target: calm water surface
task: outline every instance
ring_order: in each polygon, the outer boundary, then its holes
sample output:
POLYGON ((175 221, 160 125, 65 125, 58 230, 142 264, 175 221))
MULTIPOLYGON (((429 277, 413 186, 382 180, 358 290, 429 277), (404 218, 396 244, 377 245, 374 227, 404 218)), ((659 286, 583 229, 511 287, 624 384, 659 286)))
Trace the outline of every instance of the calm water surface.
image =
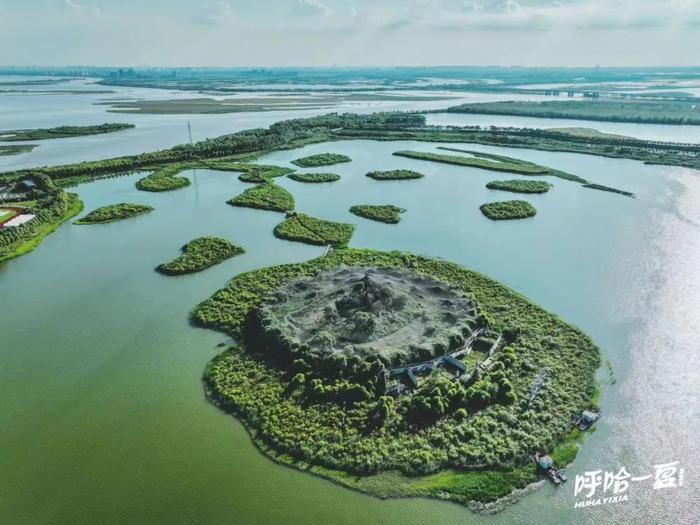
MULTIPOLYGON (((94 125, 106 122, 122 122, 135 124, 135 128, 108 134, 33 142, 39 146, 30 153, 0 157, 0 171, 102 159, 116 156, 137 154, 171 147, 188 141, 187 122, 191 124, 192 139, 196 141, 246 129, 265 127, 280 120, 313 116, 333 112, 348 112, 363 113, 381 111, 403 111, 425 109, 443 109, 461 103, 552 98, 528 95, 460 94, 423 91, 416 93, 421 96, 444 96, 441 100, 429 101, 392 100, 382 101, 345 101, 326 108, 292 111, 287 110, 222 114, 166 115, 140 113, 134 114, 109 112, 110 106, 107 102, 118 100, 150 100, 204 98, 255 98, 254 92, 223 96, 200 92, 96 85, 93 80, 80 79, 49 85, 0 86, 0 130, 51 127, 61 125, 94 125), (28 90, 24 93, 7 91, 11 89, 28 90), (74 90, 79 93, 66 93, 74 90)), ((17 80, 27 77, 4 77, 0 75, 0 81, 17 80)))
POLYGON ((297 209, 319 217, 356 223, 357 230, 350 246, 406 250, 455 261, 498 279, 592 335, 613 367, 613 378, 602 370, 604 416, 568 471, 571 481, 558 490, 548 484, 495 516, 478 516, 456 504, 420 499, 382 501, 272 463, 254 449, 242 425, 205 402, 200 378, 205 365, 217 352, 224 335, 188 326, 188 311, 240 272, 284 262, 302 261, 319 255, 322 249, 275 239, 271 232, 282 214, 231 207, 224 202, 247 187, 234 174, 201 170, 186 172, 195 184, 173 193, 149 194, 134 189, 138 174, 76 187, 88 210, 114 202, 150 203, 157 209, 150 214, 114 224, 88 226, 63 225, 33 253, 0 266, 0 300, 4 306, 0 329, 0 523, 312 523, 493 524, 632 523, 694 524, 700 522, 697 485, 700 388, 697 378, 700 331, 700 182, 695 171, 589 156, 472 146, 481 151, 502 153, 545 164, 637 193, 637 200, 591 190, 554 178, 550 194, 523 197, 536 205, 539 214, 531 220, 499 223, 484 219, 477 206, 509 195, 484 189, 484 184, 504 174, 393 157, 390 153, 402 149, 434 150, 435 144, 407 142, 348 141, 268 154, 260 162, 288 165, 297 156, 328 151, 348 154, 354 161, 330 168, 343 177, 337 183, 313 185, 278 179, 296 197, 297 209), (574 476, 587 470, 627 468, 634 476, 651 472, 654 464, 677 461, 686 469, 684 487, 654 492, 649 484, 633 484, 627 503, 574 510, 574 476), (247 253, 196 275, 165 278, 152 270, 156 265, 177 255, 181 245, 199 235, 221 235, 245 247, 247 253), (347 211, 352 204, 395 204, 408 209, 398 226, 358 219, 347 211), (414 168, 427 176, 417 181, 377 182, 363 176, 369 169, 414 168))
MULTIPOLYGON (((495 516, 478 516, 455 504, 421 499, 382 501, 272 463, 256 451, 240 423, 205 402, 200 377, 224 335, 188 326, 189 310, 242 271, 315 257, 322 249, 275 239, 271 232, 282 214, 226 206, 225 201, 247 187, 234 174, 201 170, 186 172, 195 184, 186 189, 158 195, 135 191, 138 174, 76 187, 88 210, 122 201, 150 204, 157 209, 150 214, 114 224, 91 226, 63 225, 33 253, 0 265, 0 302, 4 305, 0 329, 0 523, 412 523, 419 524, 700 523, 698 502, 700 367, 696 341, 700 340, 700 182, 696 171, 590 156, 474 146, 481 151, 511 155, 565 170, 597 182, 636 192, 637 200, 591 190, 554 178, 550 194, 524 197, 536 206, 539 214, 531 220, 497 223, 482 217, 478 205, 510 196, 485 189, 485 182, 508 175, 394 157, 390 153, 402 149, 435 150, 428 143, 349 141, 269 154, 259 162, 287 165, 298 156, 329 151, 348 154, 354 161, 329 168, 343 176, 337 183, 316 185, 277 179, 296 196, 297 209, 319 217, 356 223, 352 247, 406 250, 456 261, 498 279, 592 335, 613 367, 613 378, 601 369, 603 417, 568 471, 572 481, 558 490, 548 484, 495 516), (573 477, 587 470, 627 468, 634 476, 653 471, 653 464, 677 461, 685 468, 685 487, 654 492, 648 484, 632 485, 627 503, 575 510, 573 477), (199 235, 220 235, 246 247, 247 253, 198 274, 181 277, 161 277, 152 268, 177 255, 181 245, 199 235), (347 212, 352 204, 395 204, 408 209, 398 226, 363 220, 347 212), (422 171, 427 177, 417 181, 377 182, 363 176, 368 170, 406 168, 422 171)), ((186 121, 191 119, 196 139, 300 116, 301 112, 201 116, 113 115, 90 103, 112 95, 1 95, 0 129, 117 120, 138 123, 137 129, 109 136, 47 141, 31 154, 0 158, 0 169, 106 157, 169 146, 185 139, 186 121)), ((677 140, 678 127, 639 127, 655 137, 677 140)), ((152 97, 174 97, 171 91, 148 90, 152 97)), ((602 122, 588 126, 622 134, 602 122)))

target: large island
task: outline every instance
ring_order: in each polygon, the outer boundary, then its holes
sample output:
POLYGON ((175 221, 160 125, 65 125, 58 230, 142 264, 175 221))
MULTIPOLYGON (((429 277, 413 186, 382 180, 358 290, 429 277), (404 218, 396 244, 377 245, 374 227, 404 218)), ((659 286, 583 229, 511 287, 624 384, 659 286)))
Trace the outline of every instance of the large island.
POLYGON ((309 262, 272 267, 240 275, 193 311, 194 323, 219 330, 241 342, 212 360, 204 375, 209 396, 220 406, 244 421, 259 448, 278 461, 321 475, 344 485, 384 497, 418 495, 447 498, 464 503, 490 503, 539 479, 529 454, 542 449, 551 453, 555 461, 563 466, 575 457, 578 436, 570 424, 576 413, 595 404, 598 349, 585 334, 527 301, 524 297, 482 275, 452 263, 404 253, 341 249, 309 262))

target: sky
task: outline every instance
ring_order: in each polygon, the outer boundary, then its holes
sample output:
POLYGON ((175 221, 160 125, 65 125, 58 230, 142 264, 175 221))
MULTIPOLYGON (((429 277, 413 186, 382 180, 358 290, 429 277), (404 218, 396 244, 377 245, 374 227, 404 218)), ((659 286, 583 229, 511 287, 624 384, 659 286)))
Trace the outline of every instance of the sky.
POLYGON ((0 0, 0 65, 213 66, 353 66, 410 65, 637 66, 700 66, 700 0, 222 0, 0 0))

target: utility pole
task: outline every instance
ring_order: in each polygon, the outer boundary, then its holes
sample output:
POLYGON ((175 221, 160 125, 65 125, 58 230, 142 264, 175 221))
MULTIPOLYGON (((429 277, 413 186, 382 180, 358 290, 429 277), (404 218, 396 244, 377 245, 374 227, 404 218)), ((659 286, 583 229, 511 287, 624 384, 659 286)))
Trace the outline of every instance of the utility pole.
MULTIPOLYGON (((191 125, 189 120, 188 119, 187 124, 189 141, 191 148, 189 155, 190 158, 192 158, 193 150, 193 143, 191 131, 191 125)), ((195 195, 199 196, 198 195, 197 172, 195 168, 193 171, 193 175, 195 190, 195 195)))

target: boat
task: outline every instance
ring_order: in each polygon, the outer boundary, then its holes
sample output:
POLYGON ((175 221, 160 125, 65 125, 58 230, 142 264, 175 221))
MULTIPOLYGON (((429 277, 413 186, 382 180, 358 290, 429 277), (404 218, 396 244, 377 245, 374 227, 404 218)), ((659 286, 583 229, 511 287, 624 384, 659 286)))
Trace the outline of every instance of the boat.
POLYGON ((562 482, 566 482, 567 478, 565 472, 561 469, 557 469, 551 457, 547 455, 537 452, 532 458, 535 462, 538 468, 556 485, 558 485, 562 482))
POLYGON ((573 423, 575 427, 582 431, 588 430, 601 416, 600 414, 589 410, 584 410, 574 419, 573 423))

